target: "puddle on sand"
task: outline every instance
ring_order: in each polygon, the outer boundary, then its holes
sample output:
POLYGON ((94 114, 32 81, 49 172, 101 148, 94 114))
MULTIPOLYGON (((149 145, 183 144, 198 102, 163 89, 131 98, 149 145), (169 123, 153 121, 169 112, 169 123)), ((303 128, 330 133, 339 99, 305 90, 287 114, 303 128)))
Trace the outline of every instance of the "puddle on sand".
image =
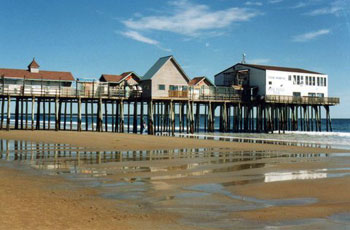
MULTIPOLYGON (((334 160, 348 158, 350 154, 289 154, 280 152, 258 151, 231 151, 227 149, 209 148, 197 148, 166 150, 142 151, 91 151, 66 145, 57 144, 35 143, 23 141, 0 140, 0 164, 12 164, 16 167, 28 166, 41 172, 54 175, 61 174, 79 186, 97 188, 100 192, 101 196, 110 199, 128 200, 136 203, 146 203, 158 210, 164 210, 187 214, 188 218, 183 222, 195 226, 200 222, 205 227, 220 229, 230 229, 234 226, 251 227, 257 229, 266 225, 257 225, 228 217, 229 212, 258 209, 271 206, 312 204, 318 200, 311 198, 268 200, 251 197, 238 196, 226 190, 225 187, 244 184, 307 179, 319 179, 329 177, 340 177, 350 175, 349 167, 336 167, 323 169, 275 172, 266 172, 271 164, 277 164, 283 160, 289 162, 299 160, 306 161, 331 157, 334 160), (200 178, 205 176, 218 177, 226 173, 233 176, 240 175, 237 179, 220 184, 215 183, 203 184, 182 187, 170 179, 187 178, 200 178), (118 180, 109 179, 118 174, 118 180), (166 206, 162 204, 167 202, 175 202, 166 206), (265 159, 274 159, 272 163, 265 159), (258 170, 253 175, 251 170, 258 170)), ((349 223, 349 220, 341 216, 336 216, 329 220, 349 223)))

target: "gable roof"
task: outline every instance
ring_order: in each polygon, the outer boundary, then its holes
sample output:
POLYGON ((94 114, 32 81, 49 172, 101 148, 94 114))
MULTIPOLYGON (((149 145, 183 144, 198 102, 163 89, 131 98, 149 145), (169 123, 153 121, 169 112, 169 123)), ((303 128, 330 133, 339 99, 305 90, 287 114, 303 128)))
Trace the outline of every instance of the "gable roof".
POLYGON ((178 63, 172 55, 168 56, 159 58, 157 62, 149 69, 143 77, 142 80, 148 80, 152 79, 155 74, 170 60, 174 62, 175 65, 183 76, 184 76, 188 83, 190 80, 189 78, 178 63))
POLYGON ((119 83, 131 75, 135 76, 137 78, 136 81, 140 81, 140 77, 135 73, 131 71, 127 72, 125 72, 120 75, 103 74, 101 75, 100 80, 101 81, 111 82, 115 83, 119 83))
POLYGON ((302 73, 319 74, 324 74, 317 72, 308 70, 297 68, 286 67, 274 66, 261 65, 253 64, 248 64, 238 63, 222 71, 215 75, 215 77, 220 74, 238 65, 241 65, 258 69, 265 70, 273 70, 278 71, 293 72, 302 73))
POLYGON ((200 76, 202 77, 196 77, 192 79, 189 83, 190 86, 194 86, 205 80, 209 82, 209 85, 210 83, 213 87, 214 85, 209 79, 204 76, 200 76))
POLYGON ((74 78, 70 72, 47 71, 41 71, 37 73, 34 73, 27 70, 19 69, 10 69, 0 68, 0 75, 1 77, 10 78, 24 79, 39 80, 57 80, 70 81, 74 81, 74 78))
POLYGON ((32 61, 28 66, 28 68, 39 68, 40 66, 39 65, 35 60, 35 59, 34 57, 32 61))

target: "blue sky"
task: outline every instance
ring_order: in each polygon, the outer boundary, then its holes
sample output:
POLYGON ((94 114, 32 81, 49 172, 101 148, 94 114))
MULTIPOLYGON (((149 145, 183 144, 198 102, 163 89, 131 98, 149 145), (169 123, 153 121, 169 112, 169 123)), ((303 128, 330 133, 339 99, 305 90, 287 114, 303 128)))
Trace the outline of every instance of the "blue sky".
POLYGON ((20 0, 8 1, 2 0, 0 11, 1 16, 0 23, 0 66, 4 68, 25 68, 34 56, 43 69, 69 71, 77 78, 87 78, 98 77, 103 73, 117 74, 131 70, 143 75, 159 57, 172 54, 190 77, 205 75, 212 79, 215 74, 241 60, 242 53, 247 53, 247 62, 251 63, 304 68, 328 74, 330 96, 341 97, 341 105, 332 109, 333 117, 350 117, 350 0, 292 0, 253 0, 249 1, 233 0, 202 1, 194 0, 131 0, 127 1, 119 0, 98 1, 94 0, 63 0, 57 1, 38 0, 28 1, 20 0))

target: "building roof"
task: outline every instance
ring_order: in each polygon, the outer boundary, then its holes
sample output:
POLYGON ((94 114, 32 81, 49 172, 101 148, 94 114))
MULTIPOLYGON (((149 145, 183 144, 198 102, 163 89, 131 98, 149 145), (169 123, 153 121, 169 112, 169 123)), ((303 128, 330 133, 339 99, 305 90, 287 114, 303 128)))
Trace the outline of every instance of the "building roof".
POLYGON ((70 72, 47 71, 41 71, 37 73, 31 72, 29 70, 15 69, 10 69, 0 68, 0 77, 11 78, 25 79, 36 80, 53 80, 74 81, 74 78, 70 72))
POLYGON ((196 77, 192 79, 189 83, 190 86, 194 86, 205 80, 209 82, 209 85, 210 83, 213 87, 214 85, 209 79, 204 76, 199 76, 201 77, 196 77))
POLYGON ((157 62, 151 67, 143 77, 142 80, 148 80, 152 79, 155 74, 170 60, 172 60, 181 73, 186 79, 189 83, 190 79, 189 78, 175 59, 172 55, 168 56, 159 58, 157 62))
POLYGON ((119 83, 131 75, 132 75, 137 78, 136 81, 140 81, 140 77, 135 73, 131 71, 127 72, 125 72, 120 75, 103 74, 101 75, 100 80, 101 81, 111 82, 115 83, 119 83))
POLYGON ((35 59, 34 57, 32 61, 28 66, 28 68, 39 68, 40 66, 39 65, 35 60, 35 59))
POLYGON ((117 83, 121 81, 124 77, 124 76, 119 75, 103 74, 102 74, 100 78, 100 81, 113 82, 117 83))
POLYGON ((237 65, 241 65, 258 69, 265 70, 271 70, 289 72, 305 73, 316 74, 324 74, 317 72, 308 70, 297 68, 286 67, 274 66, 261 65, 253 64, 248 64, 238 63, 226 69, 215 75, 216 76, 236 66, 237 65))
POLYGON ((298 68, 285 67, 273 66, 262 65, 250 64, 240 64, 242 65, 259 69, 266 70, 273 70, 277 71, 294 72, 305 73, 316 74, 323 74, 321 73, 298 68))

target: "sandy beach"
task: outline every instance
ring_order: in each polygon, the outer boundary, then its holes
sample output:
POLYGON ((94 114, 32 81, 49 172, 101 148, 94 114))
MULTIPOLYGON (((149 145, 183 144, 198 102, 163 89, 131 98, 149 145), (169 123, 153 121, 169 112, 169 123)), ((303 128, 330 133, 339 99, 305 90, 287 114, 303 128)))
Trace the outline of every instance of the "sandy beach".
POLYGON ((99 164, 83 163, 79 164, 80 172, 104 172, 102 186, 85 186, 61 176, 50 175, 18 165, 5 160, 0 169, 0 186, 1 213, 0 220, 2 229, 227 229, 231 226, 256 229, 269 223, 310 219, 322 219, 308 228, 326 227, 322 222, 334 214, 350 212, 350 206, 349 159, 345 157, 330 157, 333 153, 346 151, 331 149, 309 148, 293 146, 225 142, 184 138, 123 134, 82 132, 26 131, 0 131, 0 138, 4 140, 16 140, 36 142, 64 144, 94 150, 138 150, 196 148, 208 148, 199 154, 187 153, 182 155, 167 153, 169 157, 150 160, 121 160, 99 164), (269 177, 274 173, 283 173, 277 177, 273 176, 270 184, 269 177), (212 148, 220 149, 220 153, 213 155, 212 148), (326 158, 317 153, 330 153, 326 158), (256 156, 256 151, 263 151, 256 156), (216 214, 209 214, 216 210, 216 214), (112 185, 117 182, 117 186, 112 185))

